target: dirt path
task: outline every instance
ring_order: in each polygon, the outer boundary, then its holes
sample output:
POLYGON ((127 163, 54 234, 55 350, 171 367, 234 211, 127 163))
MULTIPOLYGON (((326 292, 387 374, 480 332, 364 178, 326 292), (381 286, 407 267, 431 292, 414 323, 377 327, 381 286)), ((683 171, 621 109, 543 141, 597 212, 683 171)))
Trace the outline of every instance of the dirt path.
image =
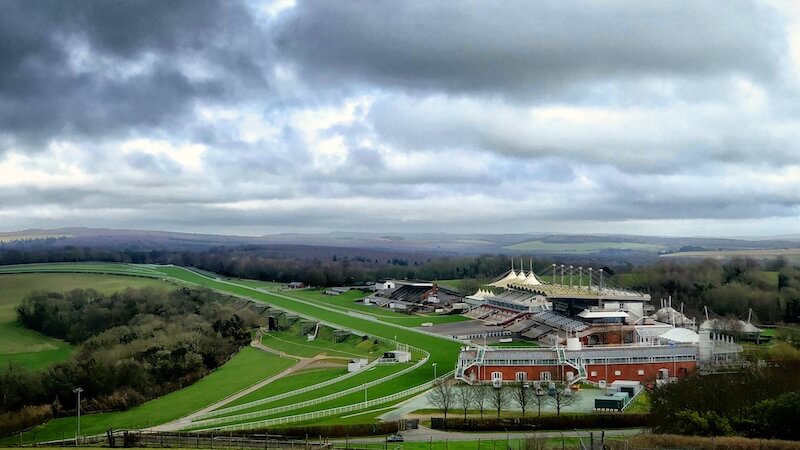
POLYGON ((277 380, 308 368, 325 359, 341 359, 348 360, 351 358, 341 357, 334 357, 328 356, 324 353, 321 353, 312 358, 307 358, 290 355, 263 345, 260 341, 260 335, 249 344, 254 348, 286 358, 298 360, 298 362, 290 367, 281 372, 252 385, 189 415, 179 419, 147 429, 153 431, 176 431, 194 418, 220 408, 245 396, 277 380))

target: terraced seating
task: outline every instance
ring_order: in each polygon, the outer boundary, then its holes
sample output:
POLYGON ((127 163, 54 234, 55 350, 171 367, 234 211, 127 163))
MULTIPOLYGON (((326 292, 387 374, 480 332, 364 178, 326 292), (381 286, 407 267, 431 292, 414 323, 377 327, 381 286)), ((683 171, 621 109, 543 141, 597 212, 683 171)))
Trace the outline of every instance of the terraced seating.
POLYGON ((560 329, 566 331, 582 331, 588 329, 588 327, 585 323, 548 311, 544 311, 534 315, 533 319, 540 321, 549 326, 556 329, 560 329))

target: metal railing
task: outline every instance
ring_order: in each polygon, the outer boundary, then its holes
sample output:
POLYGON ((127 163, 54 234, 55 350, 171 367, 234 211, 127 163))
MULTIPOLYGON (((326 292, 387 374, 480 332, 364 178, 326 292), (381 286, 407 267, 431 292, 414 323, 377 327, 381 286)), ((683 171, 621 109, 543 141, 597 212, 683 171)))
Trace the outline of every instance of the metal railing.
POLYGON ((369 369, 378 365, 377 359, 358 371, 348 373, 341 376, 312 385, 253 401, 234 406, 223 408, 203 414, 196 415, 186 422, 197 421, 211 418, 235 412, 270 403, 286 398, 305 393, 344 381, 369 369))
POLYGON ((235 421, 253 419, 298 409, 319 404, 346 396, 355 393, 360 392, 365 389, 379 385, 395 379, 421 367, 427 363, 428 357, 411 366, 382 378, 368 382, 358 386, 314 399, 283 406, 247 413, 229 416, 205 419, 206 420, 194 420, 186 424, 181 428, 192 428, 222 424, 235 421))
POLYGON ((404 398, 414 394, 422 392, 431 388, 437 382, 453 375, 453 370, 433 380, 400 392, 376 399, 330 409, 271 419, 253 422, 216 427, 213 429, 223 431, 244 430, 262 428, 282 424, 305 421, 323 417, 327 417, 368 408, 404 398))

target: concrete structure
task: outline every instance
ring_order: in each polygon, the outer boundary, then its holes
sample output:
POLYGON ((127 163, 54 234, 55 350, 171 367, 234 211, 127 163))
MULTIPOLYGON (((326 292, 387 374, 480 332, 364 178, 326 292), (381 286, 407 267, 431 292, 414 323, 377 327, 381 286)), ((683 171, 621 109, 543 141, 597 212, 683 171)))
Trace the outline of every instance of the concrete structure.
POLYGON ((383 359, 395 362, 402 363, 406 363, 411 361, 411 354, 407 351, 394 350, 390 351, 384 353, 383 359))
POLYGON ((348 372, 354 372, 362 369, 368 365, 368 359, 366 358, 358 358, 360 359, 355 359, 351 360, 348 364, 348 372))

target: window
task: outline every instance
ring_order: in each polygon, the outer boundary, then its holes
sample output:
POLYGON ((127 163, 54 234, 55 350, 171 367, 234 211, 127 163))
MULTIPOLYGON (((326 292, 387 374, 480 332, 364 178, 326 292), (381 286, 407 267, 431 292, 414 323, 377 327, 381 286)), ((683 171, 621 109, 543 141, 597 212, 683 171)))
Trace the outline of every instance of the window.
POLYGON ((502 376, 502 372, 492 372, 492 379, 493 381, 498 380, 502 381, 503 377, 502 376))
POLYGON ((551 381, 551 375, 549 371, 544 371, 540 373, 540 380, 543 381, 551 381))
POLYGON ((525 372, 516 372, 516 381, 521 382, 527 381, 527 376, 525 372))
POLYGON ((615 372, 614 370, 614 374, 615 376, 619 376, 621 375, 621 371, 617 370, 615 372))
POLYGON ((638 370, 638 375, 640 376, 644 376, 645 372, 644 370, 638 370))

